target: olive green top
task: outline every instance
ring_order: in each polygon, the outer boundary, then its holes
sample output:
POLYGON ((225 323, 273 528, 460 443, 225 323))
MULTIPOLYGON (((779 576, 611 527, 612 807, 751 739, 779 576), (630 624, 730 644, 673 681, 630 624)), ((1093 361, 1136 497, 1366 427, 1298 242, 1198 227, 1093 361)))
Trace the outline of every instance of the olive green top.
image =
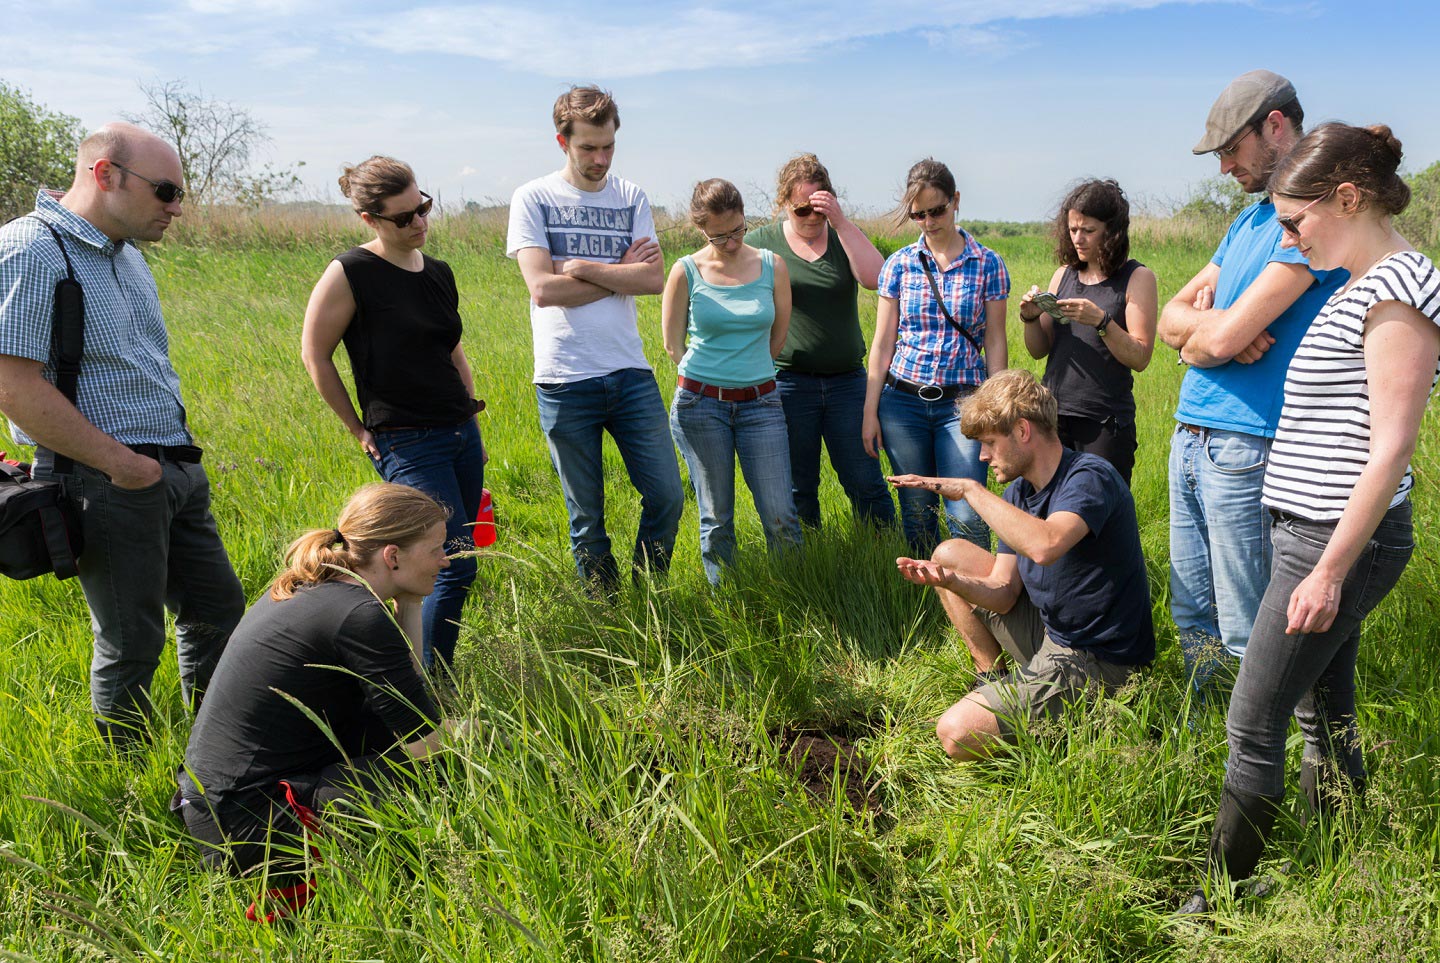
POLYGON ((772 251, 783 259, 789 271, 792 296, 792 310, 787 340, 775 363, 779 369, 821 375, 839 374, 859 368, 863 362, 865 346, 859 323, 857 304, 858 285, 834 227, 827 226, 828 238, 825 253, 813 263, 793 252, 784 234, 782 221, 776 221, 747 233, 745 242, 754 247, 772 251))

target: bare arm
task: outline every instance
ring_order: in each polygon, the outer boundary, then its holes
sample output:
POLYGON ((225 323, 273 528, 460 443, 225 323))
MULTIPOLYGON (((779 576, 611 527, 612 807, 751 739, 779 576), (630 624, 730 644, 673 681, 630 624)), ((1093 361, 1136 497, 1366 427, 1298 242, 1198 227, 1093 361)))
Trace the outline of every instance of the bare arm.
POLYGON ((1219 280, 1220 272, 1219 266, 1211 262, 1193 277, 1166 305, 1160 315, 1157 332, 1161 340, 1177 351, 1182 350, 1200 322, 1202 312, 1195 308, 1196 301, 1202 290, 1209 289, 1212 293, 1219 280))
POLYGON ((899 307, 898 300, 881 296, 878 300, 877 320, 868 359, 867 382, 862 421, 862 438, 866 453, 877 459, 883 443, 878 417, 878 406, 881 392, 894 355, 898 335, 899 307))
POLYGON ((769 345, 772 358, 776 358, 783 349, 788 332, 792 303, 792 298, 787 265, 779 256, 772 258, 774 274, 774 304, 775 318, 772 326, 769 345))
POLYGON ((993 565, 989 571, 981 574, 968 574, 949 569, 933 561, 901 557, 896 560, 898 570, 903 577, 916 584, 948 589, 972 604, 998 614, 1008 613, 1018 598, 1021 587, 1016 556, 1008 553, 993 556, 993 565))
POLYGON ((1078 513, 1059 511, 1044 519, 1029 514, 989 491, 984 485, 971 479, 937 478, 902 474, 888 479, 895 487, 924 488, 951 500, 964 500, 976 511, 1005 543, 1018 553, 1043 566, 1050 566, 1077 544, 1090 530, 1078 513))
POLYGON ((672 266, 663 291, 661 313, 663 345, 674 363, 678 366, 684 357, 689 320, 689 294, 688 279, 683 262, 678 261, 672 266))
POLYGON ((852 273, 858 284, 869 290, 875 290, 884 258, 865 233, 846 217, 836 197, 827 191, 817 191, 810 196, 809 203, 826 218, 830 226, 834 229, 848 260, 852 273))
POLYGON ((985 302, 986 325, 984 338, 987 376, 993 375, 1008 368, 1008 341, 1006 327, 1007 300, 985 302))
POLYGON ((462 345, 458 342, 451 355, 451 360, 454 365, 462 383, 467 392, 472 399, 477 397, 475 390, 472 371, 462 345))
POLYGON ((657 242, 648 236, 635 240, 616 263, 606 263, 579 259, 557 260, 552 263, 556 274, 588 282, 617 294, 628 295, 653 295, 661 293, 665 278, 661 250, 657 242))
POLYGON ((1440 328, 1413 308, 1393 301, 1375 305, 1367 318, 1364 344, 1371 413, 1370 458, 1359 477, 1334 532, 1314 570, 1294 589, 1288 605, 1288 634, 1328 630, 1337 613, 1342 584, 1383 517, 1413 455, 1440 351, 1440 328))
POLYGON ((445 719, 439 725, 423 738, 406 744, 403 749, 415 760, 423 760, 441 750, 445 744, 459 730, 460 724, 456 719, 445 719))
POLYGON ((71 402, 43 377, 43 363, 34 360, 10 355, 0 355, 0 412, 40 445, 104 473, 120 488, 137 489, 157 483, 163 474, 160 464, 151 458, 137 454, 89 422, 71 402))
POLYGON ((1188 364, 1204 367, 1218 366, 1233 360, 1259 336, 1315 282, 1313 276, 1305 265, 1273 262, 1266 266, 1240 297, 1228 308, 1195 313, 1204 315, 1182 351, 1182 357, 1188 364))
POLYGON ((515 256, 533 302, 539 307, 573 307, 593 303, 611 295, 612 291, 591 282, 557 273, 550 252, 543 248, 521 248, 515 256))
POLYGON ((356 306, 351 288, 338 261, 331 261, 313 290, 306 309, 302 331, 301 357, 308 373, 319 394, 366 453, 373 458, 381 457, 372 435, 363 425, 332 358, 354 316, 356 306))
MULTIPOLYGON (((1153 351, 1158 295, 1155 275, 1147 267, 1134 270, 1127 286, 1125 313, 1126 327, 1113 323, 1116 319, 1112 318, 1104 333, 1104 344, 1114 357, 1131 370, 1141 371, 1148 366, 1153 351)), ((1097 327, 1106 316, 1097 304, 1085 298, 1066 298, 1058 302, 1062 312, 1075 324, 1097 327)))

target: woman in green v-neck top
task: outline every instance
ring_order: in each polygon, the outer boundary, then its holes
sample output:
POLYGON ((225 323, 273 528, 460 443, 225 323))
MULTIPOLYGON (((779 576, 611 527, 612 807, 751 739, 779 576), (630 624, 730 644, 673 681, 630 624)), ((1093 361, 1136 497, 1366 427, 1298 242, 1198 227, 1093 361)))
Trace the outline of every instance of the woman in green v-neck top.
POLYGON ((856 299, 860 285, 874 290, 883 258, 868 237, 845 216, 835 196, 829 173, 813 153, 795 156, 780 169, 776 194, 777 211, 786 217, 749 232, 745 243, 779 256, 789 268, 793 303, 788 338, 776 362, 779 391, 786 418, 795 506, 802 523, 818 527, 821 522, 819 491, 822 442, 855 514, 873 525, 894 525, 895 507, 877 461, 865 455, 861 434, 866 375, 863 365, 866 344, 860 327, 856 299))

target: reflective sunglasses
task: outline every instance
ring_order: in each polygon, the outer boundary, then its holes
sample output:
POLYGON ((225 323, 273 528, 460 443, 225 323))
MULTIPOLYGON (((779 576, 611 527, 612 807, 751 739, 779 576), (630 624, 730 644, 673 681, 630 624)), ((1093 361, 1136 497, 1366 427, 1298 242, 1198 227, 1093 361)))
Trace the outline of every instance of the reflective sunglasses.
POLYGON ((705 236, 708 242, 718 247, 728 243, 729 241, 742 238, 747 231, 747 227, 743 225, 742 226, 730 232, 712 236, 707 234, 705 236))
POLYGON ((913 221, 919 222, 929 218, 940 218, 950 208, 950 202, 948 201, 943 204, 929 209, 917 211, 912 210, 908 212, 908 217, 913 221))
POLYGON ((1328 193, 1315 199, 1290 215, 1277 215, 1276 222, 1286 234, 1298 239, 1299 235, 1299 225, 1297 219, 1311 207, 1327 199, 1336 192, 1333 187, 1328 193))
MULTIPOLYGON (((132 175, 152 186, 155 196, 164 204, 182 201, 186 194, 185 190, 169 180, 154 181, 123 165, 110 161, 111 165, 126 174, 132 175)), ((93 171, 94 164, 88 169, 93 171)))
POLYGON ((408 228, 416 217, 427 217, 433 208, 433 198, 422 190, 421 195, 424 199, 421 204, 411 211, 393 215, 387 215, 377 212, 369 212, 373 217, 393 223, 398 228, 403 229, 408 228))
POLYGON ((1229 144, 1210 152, 1214 156, 1218 159, 1228 159, 1233 157, 1238 150, 1240 146, 1250 134, 1258 133, 1260 128, 1258 126, 1252 125, 1229 144))

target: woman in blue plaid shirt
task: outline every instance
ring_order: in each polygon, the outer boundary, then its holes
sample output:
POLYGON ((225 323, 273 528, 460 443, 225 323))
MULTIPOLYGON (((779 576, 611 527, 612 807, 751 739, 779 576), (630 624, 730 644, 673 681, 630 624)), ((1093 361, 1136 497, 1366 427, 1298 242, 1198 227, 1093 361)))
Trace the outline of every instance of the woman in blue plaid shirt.
MULTIPOLYGON (((862 439, 868 454, 875 458, 883 446, 894 473, 985 480, 987 467, 980 459, 980 445, 962 435, 957 405, 989 375, 1008 367, 1005 315, 1011 280, 1000 255, 980 245, 954 222, 959 197, 953 176, 944 164, 928 158, 914 165, 908 175, 899 221, 908 219, 921 224, 921 238, 890 256, 880 272, 877 322, 870 354, 862 439)), ((937 494, 921 489, 899 490, 904 532, 916 557, 927 557, 941 539, 937 494)), ((989 528, 963 500, 944 502, 952 535, 989 549, 989 528)))

